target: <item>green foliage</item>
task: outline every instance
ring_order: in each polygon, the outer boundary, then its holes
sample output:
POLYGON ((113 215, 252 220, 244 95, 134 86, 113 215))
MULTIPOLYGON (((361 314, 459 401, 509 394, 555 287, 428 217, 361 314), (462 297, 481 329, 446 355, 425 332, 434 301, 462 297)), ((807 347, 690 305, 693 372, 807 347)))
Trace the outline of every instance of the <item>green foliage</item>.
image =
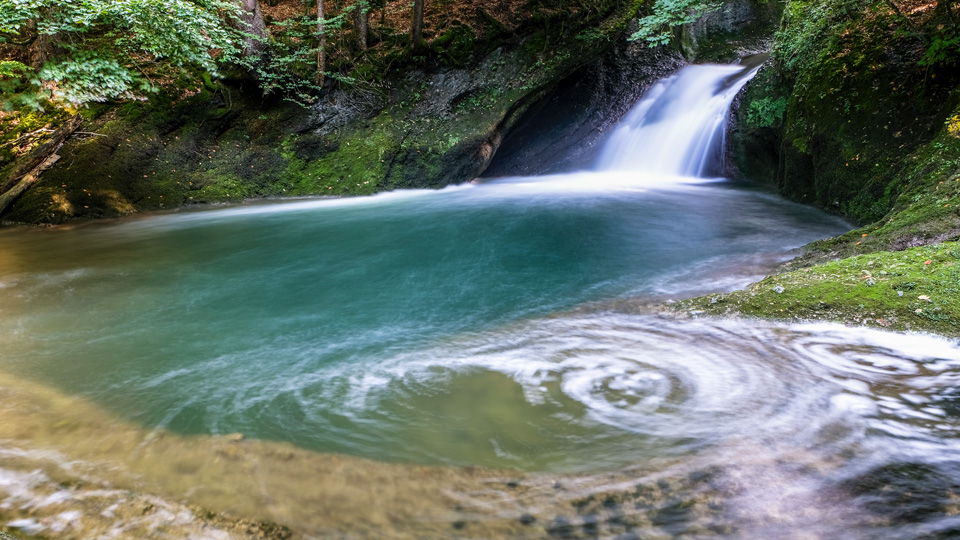
POLYGON ((53 101, 72 104, 79 104, 104 101, 109 98, 125 97, 132 98, 137 90, 144 91, 154 90, 147 80, 135 76, 115 58, 88 51, 77 51, 69 61, 49 62, 43 66, 34 82, 38 86, 47 83, 53 83, 54 90, 48 95, 53 101))
POLYGON ((29 67, 19 62, 13 61, 0 61, 0 78, 11 77, 20 77, 32 70, 29 67))
POLYGON ((747 119, 750 124, 759 127, 773 127, 781 123, 783 119, 787 104, 787 97, 781 97, 774 99, 768 96, 750 102, 747 112, 747 119))
POLYGON ((658 0, 653 7, 652 13, 640 19, 638 30, 628 38, 632 41, 643 40, 653 46, 666 45, 670 40, 672 27, 693 23, 705 14, 718 10, 722 6, 722 2, 714 0, 658 0))
POLYGON ((950 28, 932 37, 930 44, 918 64, 922 66, 929 66, 957 64, 960 59, 960 30, 954 27, 950 28))
MULTIPOLYGON (((261 86, 265 94, 280 93, 292 101, 303 104, 314 102, 314 93, 322 89, 313 82, 316 73, 319 42, 316 36, 316 19, 306 16, 289 19, 278 24, 272 40, 268 44, 267 53, 262 61, 255 66, 261 86), (314 43, 309 47, 304 43, 314 43)), ((331 28, 325 27, 325 32, 329 32, 331 28)))
MULTIPOLYGON (((0 105, 4 105, 11 101, 11 97, 17 94, 18 89, 22 86, 28 75, 32 70, 27 66, 19 62, 13 61, 0 61, 0 96, 0 105)), ((40 108, 31 106, 26 108, 35 109, 40 108)))
POLYGON ((960 138, 960 114, 954 114, 953 116, 949 117, 945 123, 946 128, 949 135, 955 138, 960 138))
MULTIPOLYGON (((227 23, 238 15, 239 3, 222 0, 80 0, 72 2, 57 2, 53 0, 0 0, 0 43, 22 49, 39 44, 50 59, 31 78, 19 77, 15 95, 4 95, 4 106, 38 105, 44 101, 75 107, 91 102, 133 97, 154 90, 150 75, 161 75, 164 69, 188 67, 214 73, 222 63, 238 60, 245 34, 227 23)), ((17 74, 5 73, 0 76, 10 77, 17 74)))
POLYGON ((0 66, 0 109, 8 112, 15 109, 37 111, 43 111, 45 102, 50 95, 49 91, 33 91, 22 93, 21 90, 27 85, 29 80, 36 80, 29 76, 33 70, 21 63, 14 61, 1 61, 0 66))
MULTIPOLYGON (((317 61, 320 48, 324 46, 329 58, 337 45, 337 38, 342 38, 357 10, 361 10, 365 13, 370 10, 370 3, 361 0, 343 8, 336 16, 322 20, 322 32, 318 32, 318 22, 316 18, 308 15, 287 19, 274 25, 271 39, 267 46, 268 51, 259 61, 251 66, 255 72, 265 95, 276 93, 293 102, 305 106, 315 102, 317 94, 324 89, 318 84, 317 61), (328 37, 325 45, 320 41, 322 36, 328 37)), ((324 66, 323 77, 340 83, 350 85, 358 84, 358 80, 349 74, 349 68, 341 70, 334 65, 324 66)))
MULTIPOLYGON (((911 180, 928 174, 913 170, 913 152, 933 138, 945 119, 945 108, 956 104, 949 91, 958 81, 949 68, 935 69, 917 66, 932 36, 946 37, 950 31, 940 26, 933 13, 912 15, 908 21, 883 0, 791 0, 786 7, 781 27, 777 34, 771 68, 781 82, 782 91, 769 93, 770 101, 747 106, 743 116, 746 127, 767 124, 781 113, 771 99, 787 94, 787 103, 781 121, 770 126, 782 128, 777 146, 752 145, 776 156, 776 168, 772 168, 782 195, 823 207, 862 223, 877 221, 889 213, 908 183, 896 177, 909 168, 911 180)), ((933 233, 913 236, 936 238, 933 233)))
POLYGON ((575 38, 582 41, 595 41, 608 40, 610 37, 606 31, 605 33, 602 29, 594 28, 587 28, 578 33, 575 38))

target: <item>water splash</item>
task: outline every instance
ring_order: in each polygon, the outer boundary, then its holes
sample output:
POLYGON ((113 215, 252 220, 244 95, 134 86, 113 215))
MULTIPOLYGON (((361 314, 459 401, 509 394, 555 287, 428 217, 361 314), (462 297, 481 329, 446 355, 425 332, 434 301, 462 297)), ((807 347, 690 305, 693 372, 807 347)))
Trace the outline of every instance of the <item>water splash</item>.
POLYGON ((720 65, 695 65, 686 67, 675 75, 661 81, 651 89, 618 126, 606 144, 595 167, 599 170, 632 170, 672 175, 701 177, 721 168, 715 165, 721 164, 727 112, 736 94, 757 71, 758 66, 720 65))

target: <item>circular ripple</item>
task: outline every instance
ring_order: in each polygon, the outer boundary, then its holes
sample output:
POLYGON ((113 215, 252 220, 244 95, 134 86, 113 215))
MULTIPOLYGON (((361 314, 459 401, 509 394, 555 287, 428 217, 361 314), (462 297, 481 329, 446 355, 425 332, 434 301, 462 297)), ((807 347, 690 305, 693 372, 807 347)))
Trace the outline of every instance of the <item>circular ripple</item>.
POLYGON ((958 402, 954 393, 960 366, 957 346, 931 337, 899 335, 824 325, 781 326, 731 321, 668 321, 653 317, 610 314, 560 317, 474 334, 425 350, 401 354, 383 361, 349 366, 350 374, 328 374, 324 379, 345 383, 346 395, 336 411, 367 426, 370 438, 390 441, 406 460, 424 456, 444 462, 494 464, 536 468, 588 467, 598 464, 622 464, 646 457, 677 455, 742 438, 801 446, 829 443, 852 447, 869 434, 883 433, 941 444, 944 430, 952 432, 957 419, 945 413, 958 402))

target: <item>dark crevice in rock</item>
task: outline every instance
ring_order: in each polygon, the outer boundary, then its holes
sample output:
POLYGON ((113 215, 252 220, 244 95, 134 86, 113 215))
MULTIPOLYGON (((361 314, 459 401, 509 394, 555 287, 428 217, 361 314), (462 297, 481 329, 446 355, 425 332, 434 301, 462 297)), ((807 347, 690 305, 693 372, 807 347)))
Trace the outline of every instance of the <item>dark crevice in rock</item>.
POLYGON ((557 84, 555 88, 533 104, 506 135, 500 148, 483 176, 491 177, 556 173, 585 168, 593 162, 603 139, 616 123, 657 80, 682 67, 683 61, 679 54, 664 48, 651 49, 639 44, 624 42, 598 60, 580 69, 557 84))

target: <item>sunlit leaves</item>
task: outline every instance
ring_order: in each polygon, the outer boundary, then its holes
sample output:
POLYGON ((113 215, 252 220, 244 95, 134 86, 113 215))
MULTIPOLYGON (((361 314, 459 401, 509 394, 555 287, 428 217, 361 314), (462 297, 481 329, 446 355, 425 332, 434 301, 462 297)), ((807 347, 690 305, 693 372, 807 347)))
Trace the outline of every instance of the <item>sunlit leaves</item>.
POLYGON ((715 11, 722 6, 722 2, 715 0, 657 0, 650 15, 640 18, 638 30, 630 36, 629 40, 644 40, 652 46, 665 45, 670 41, 672 28, 694 22, 700 18, 703 14, 715 11))
POLYGON ((111 98, 122 97, 133 97, 133 89, 150 90, 143 80, 135 76, 114 58, 97 56, 95 53, 77 54, 71 61, 47 63, 39 72, 39 83, 50 88, 50 97, 55 101, 74 104, 104 101, 111 98))
POLYGON ((41 9, 44 5, 48 3, 47 0, 0 0, 0 42, 5 42, 25 31, 28 22, 35 20, 39 17, 41 9))
POLYGON ((29 67, 19 62, 13 61, 0 61, 0 78, 9 77, 19 77, 32 70, 29 67))
POLYGON ((69 2, 49 0, 0 0, 0 42, 20 46, 29 46, 42 36, 48 40, 49 60, 39 70, 35 78, 22 80, 21 94, 32 92, 46 96, 53 102, 75 106, 89 102, 131 97, 154 89, 146 73, 161 66, 190 66, 215 75, 221 62, 238 60, 245 34, 226 23, 239 15, 239 3, 220 0, 76 0, 69 2))

